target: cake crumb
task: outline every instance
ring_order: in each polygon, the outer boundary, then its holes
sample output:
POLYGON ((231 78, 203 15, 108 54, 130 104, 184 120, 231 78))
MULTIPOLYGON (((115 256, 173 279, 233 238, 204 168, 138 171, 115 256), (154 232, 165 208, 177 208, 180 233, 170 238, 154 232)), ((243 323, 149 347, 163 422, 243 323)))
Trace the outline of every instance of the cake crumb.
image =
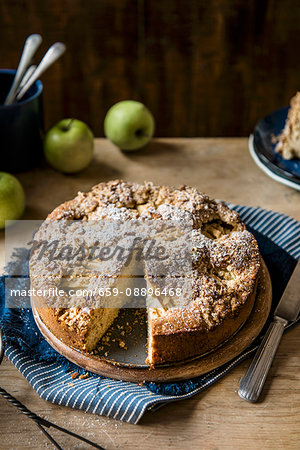
POLYGON ((85 379, 89 378, 89 373, 88 372, 84 374, 82 374, 78 377, 81 379, 85 379))
POLYGON ((119 339, 118 341, 119 345, 119 347, 124 349, 127 350, 126 344, 123 340, 119 339))

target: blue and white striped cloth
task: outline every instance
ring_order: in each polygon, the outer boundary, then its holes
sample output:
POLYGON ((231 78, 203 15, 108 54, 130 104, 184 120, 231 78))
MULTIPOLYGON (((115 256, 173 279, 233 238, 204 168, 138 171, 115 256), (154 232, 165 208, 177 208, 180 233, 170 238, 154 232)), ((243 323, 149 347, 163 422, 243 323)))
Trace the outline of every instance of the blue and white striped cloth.
MULTIPOLYGON (((136 424, 147 410, 154 410, 163 405, 174 401, 188 398, 203 390, 225 375, 242 360, 254 352, 257 347, 257 343, 229 363, 198 378, 179 383, 150 384, 138 385, 133 383, 118 381, 98 376, 92 376, 86 379, 79 378, 72 380, 70 376, 70 368, 65 365, 61 357, 52 362, 42 361, 37 360, 30 352, 13 345, 6 345, 6 355, 42 398, 53 403, 70 407, 136 424)), ((243 220, 252 230, 257 231, 266 237, 286 252, 289 258, 295 263, 300 257, 300 223, 290 217, 274 212, 252 207, 229 205, 240 213, 243 220)))
POLYGON ((243 221, 249 226, 267 237, 297 260, 300 260, 300 225, 298 221, 290 217, 273 211, 269 211, 261 208, 242 206, 237 206, 228 204, 229 206, 236 210, 240 215, 243 221))

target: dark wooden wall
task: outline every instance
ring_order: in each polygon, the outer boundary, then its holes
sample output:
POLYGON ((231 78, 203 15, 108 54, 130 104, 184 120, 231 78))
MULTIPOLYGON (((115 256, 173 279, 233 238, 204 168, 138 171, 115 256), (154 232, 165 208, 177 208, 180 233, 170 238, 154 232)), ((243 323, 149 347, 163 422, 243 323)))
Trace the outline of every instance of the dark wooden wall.
POLYGON ((145 103, 152 111, 156 119, 158 136, 240 136, 247 135, 261 116, 288 103, 289 99, 300 86, 300 62, 299 53, 300 31, 300 1, 294 0, 0 0, 0 66, 15 68, 26 36, 33 32, 42 33, 44 40, 39 57, 53 41, 61 40, 67 44, 68 49, 64 57, 43 76, 46 121, 47 127, 64 117, 74 116, 88 122, 97 136, 103 135, 103 119, 108 108, 117 101, 124 99, 138 99, 145 103))

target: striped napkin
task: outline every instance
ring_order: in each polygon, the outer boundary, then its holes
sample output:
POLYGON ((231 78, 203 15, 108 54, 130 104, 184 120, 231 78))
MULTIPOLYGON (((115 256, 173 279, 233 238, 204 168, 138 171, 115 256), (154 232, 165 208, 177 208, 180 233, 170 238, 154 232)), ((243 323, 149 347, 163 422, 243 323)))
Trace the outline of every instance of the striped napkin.
MULTIPOLYGON (((88 378, 80 378, 72 379, 71 374, 76 371, 78 375, 86 373, 54 351, 41 336, 34 322, 30 309, 4 309, 4 276, 0 281, 0 324, 4 334, 6 355, 42 398, 53 403, 70 407, 136 424, 147 410, 154 410, 161 406, 174 401, 188 398, 200 392, 224 376, 234 367, 245 358, 254 353, 261 340, 266 327, 252 345, 240 355, 221 367, 199 377, 175 383, 147 383, 143 385, 127 382, 117 381, 90 373, 88 378)), ((274 212, 252 207, 229 205, 238 212, 250 231, 254 233, 258 241, 262 253, 271 275, 273 287, 273 309, 277 304, 300 255, 300 223, 290 217, 274 212)), ((300 323, 299 319, 288 328, 300 323)))

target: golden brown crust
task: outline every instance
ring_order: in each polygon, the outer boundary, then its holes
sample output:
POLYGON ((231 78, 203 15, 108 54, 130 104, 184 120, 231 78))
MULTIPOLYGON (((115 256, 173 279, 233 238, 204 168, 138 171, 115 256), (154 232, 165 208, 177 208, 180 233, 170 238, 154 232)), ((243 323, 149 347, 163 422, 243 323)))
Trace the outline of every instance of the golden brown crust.
POLYGON ((66 344, 75 348, 83 350, 86 350, 86 339, 87 327, 72 327, 68 326, 67 322, 59 319, 58 309, 52 308, 42 307, 41 304, 43 300, 35 296, 32 300, 35 306, 40 305, 40 307, 36 307, 36 310, 41 319, 54 335, 62 340, 66 344))
POLYGON ((254 291, 248 297, 246 302, 236 315, 227 316, 221 323, 211 328, 203 326, 188 330, 182 331, 178 330, 173 333, 159 333, 154 321, 152 325, 151 360, 147 359, 148 364, 154 365, 169 362, 173 362, 185 360, 196 356, 204 354, 214 349, 234 335, 245 322, 249 316, 253 307, 255 300, 257 284, 256 279, 254 291))
MULTIPOLYGON (((211 199, 194 188, 183 186, 178 189, 162 186, 155 186, 151 183, 137 184, 117 180, 97 185, 87 194, 79 193, 76 198, 59 206, 49 215, 47 219, 94 220, 117 219, 126 220, 137 219, 159 219, 192 220, 195 245, 193 251, 193 283, 191 303, 185 308, 171 308, 159 316, 151 319, 150 327, 152 339, 151 344, 152 348, 149 360, 151 364, 176 361, 206 352, 215 347, 228 338, 244 323, 253 306, 260 263, 258 247, 253 235, 246 230, 237 213, 228 208, 225 204, 211 199)), ((93 320, 93 309, 86 314, 80 308, 75 316, 70 310, 40 308, 38 312, 47 326, 67 344, 80 349, 86 349, 86 343, 88 323, 93 320), (72 325, 67 324, 71 317, 72 325)), ((154 285, 159 285, 159 280, 152 276, 148 278, 154 285)), ((32 279, 34 279, 34 265, 32 265, 32 279)))
MULTIPOLYGON (((85 308, 74 308, 66 309, 48 308, 45 299, 37 296, 31 298, 31 300, 34 305, 36 311, 40 318, 50 331, 65 344, 74 348, 88 352, 92 351, 99 339, 89 339, 90 327, 93 320, 101 320, 101 318, 95 313, 100 310, 85 308)), ((109 308, 109 321, 109 327, 118 314, 118 309, 109 308)))

